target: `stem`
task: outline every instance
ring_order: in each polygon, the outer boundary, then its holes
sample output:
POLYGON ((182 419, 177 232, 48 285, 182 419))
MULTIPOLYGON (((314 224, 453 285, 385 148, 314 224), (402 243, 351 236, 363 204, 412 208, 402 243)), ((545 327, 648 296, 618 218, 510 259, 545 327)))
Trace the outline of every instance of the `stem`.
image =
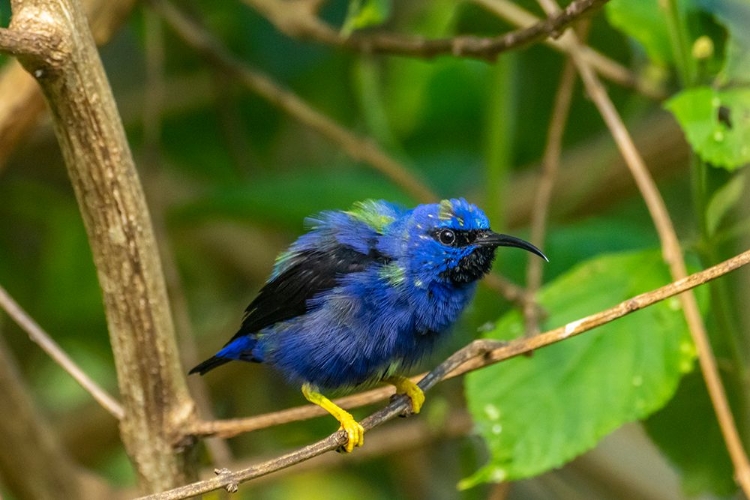
POLYGON ((676 67, 682 88, 692 87, 695 83, 696 75, 696 67, 695 62, 692 57, 692 47, 689 38, 689 34, 683 9, 680 9, 679 0, 660 0, 659 4, 661 8, 665 13, 666 23, 676 67))

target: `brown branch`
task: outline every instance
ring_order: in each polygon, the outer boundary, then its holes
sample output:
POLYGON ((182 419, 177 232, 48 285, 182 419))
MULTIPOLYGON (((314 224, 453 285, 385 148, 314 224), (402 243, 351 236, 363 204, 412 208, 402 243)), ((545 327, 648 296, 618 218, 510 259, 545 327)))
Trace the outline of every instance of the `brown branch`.
MULTIPOLYGON (((750 249, 715 266, 659 288, 636 296, 611 308, 577 320, 537 336, 506 342, 487 340, 477 340, 453 354, 423 378, 418 384, 425 392, 442 380, 450 376, 455 376, 541 348, 575 336, 676 295, 680 294, 750 263, 750 249)), ((337 448, 347 440, 344 431, 339 431, 322 440, 274 459, 234 472, 223 470, 218 472, 218 477, 144 497, 139 500, 177 500, 223 488, 235 491, 238 484, 291 466, 337 448)), ((359 422, 368 431, 409 410, 410 404, 406 397, 400 395, 387 406, 359 422)))
MULTIPOLYGON (((265 479, 276 480, 283 479, 287 474, 298 474, 313 470, 317 472, 328 468, 349 466, 376 458, 401 452, 407 452, 415 450, 440 440, 445 440, 467 436, 472 432, 473 424, 471 417, 465 409, 454 409, 437 425, 427 419, 400 419, 388 426, 375 429, 368 434, 368 445, 351 454, 330 453, 319 456, 314 459, 298 464, 292 469, 285 469, 271 476, 265 476, 254 481, 253 486, 257 485, 265 479)), ((255 461, 245 460, 241 463, 235 464, 235 469, 247 468, 258 462, 257 458, 255 461)))
POLYGON ((29 336, 31 340, 37 344, 62 368, 107 411, 118 420, 122 419, 124 414, 122 406, 118 402, 83 371, 64 351, 12 298, 2 286, 0 286, 0 308, 4 309, 8 314, 29 336))
POLYGON ((443 39, 427 39, 419 37, 410 37, 394 34, 374 34, 370 35, 354 34, 346 37, 336 34, 334 30, 315 18, 307 7, 299 2, 294 6, 275 0, 244 0, 264 14, 278 26, 281 31, 294 36, 304 35, 317 40, 365 53, 374 54, 381 53, 414 57, 429 58, 441 55, 475 58, 490 61, 494 61, 500 53, 524 47, 549 37, 555 38, 573 22, 584 15, 589 15, 609 0, 575 0, 568 5, 565 10, 524 28, 495 37, 459 36, 443 39))
POLYGON ((39 57, 18 57, 25 68, 37 78, 51 110, 56 133, 85 224, 102 291, 124 412, 120 427, 123 441, 138 474, 140 487, 143 492, 156 491, 182 484, 194 477, 188 455, 190 442, 182 442, 181 454, 174 449, 175 441, 181 437, 183 422, 192 418, 194 410, 179 360, 158 253, 144 197, 118 112, 91 34, 79 2, 75 0, 14 0, 10 29, 22 32, 53 33, 62 39, 60 47, 39 57))
POLYGON ((437 197, 430 189, 403 165, 393 159, 381 150, 372 140, 357 136, 313 108, 291 91, 283 89, 267 75, 251 68, 228 53, 225 49, 211 34, 198 24, 187 17, 166 0, 149 0, 152 6, 181 38, 211 63, 239 81, 248 88, 302 123, 315 130, 334 143, 355 160, 363 161, 373 167, 399 186, 416 200, 423 202, 435 201, 437 197))
MULTIPOLYGON (((568 31, 566 42, 570 48, 570 53, 589 95, 597 107, 620 150, 642 195, 653 221, 660 239, 664 258, 670 269, 673 279, 678 280, 688 275, 678 238, 665 204, 642 158, 638 152, 620 116, 594 71, 582 57, 579 50, 579 43, 574 33, 568 31)), ((735 477, 746 497, 750 497, 750 462, 746 454, 730 408, 704 324, 694 294, 686 293, 679 297, 692 338, 697 348, 699 363, 713 407, 735 471, 735 477)), ((554 0, 538 0, 549 14, 559 8, 554 0)))

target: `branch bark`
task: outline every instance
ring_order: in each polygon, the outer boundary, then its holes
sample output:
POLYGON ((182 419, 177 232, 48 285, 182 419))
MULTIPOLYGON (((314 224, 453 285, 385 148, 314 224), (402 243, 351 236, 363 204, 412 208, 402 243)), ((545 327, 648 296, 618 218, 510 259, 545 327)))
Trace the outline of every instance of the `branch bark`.
POLYGON ((85 224, 102 290, 124 412, 121 433, 125 447, 137 471, 141 492, 156 491, 182 484, 195 476, 189 456, 190 442, 181 442, 179 451, 174 447, 182 435, 181 428, 194 414, 194 405, 188 393, 180 365, 156 243, 140 183, 113 97, 79 0, 14 0, 10 30, 59 38, 60 43, 41 54, 19 55, 18 59, 40 84, 51 111, 54 126, 85 224))

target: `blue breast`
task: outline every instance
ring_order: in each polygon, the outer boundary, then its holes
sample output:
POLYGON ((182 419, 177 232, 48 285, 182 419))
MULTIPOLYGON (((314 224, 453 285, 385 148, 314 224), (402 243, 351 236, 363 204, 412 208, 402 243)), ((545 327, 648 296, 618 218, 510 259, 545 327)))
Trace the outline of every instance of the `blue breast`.
POLYGON ((315 298, 307 314, 274 326, 271 333, 259 337, 258 346, 263 353, 263 361, 277 368, 291 381, 312 383, 322 389, 350 388, 380 380, 392 371, 404 372, 432 351, 433 346, 456 320, 471 298, 476 287, 472 284, 457 288, 443 284, 420 288, 405 284, 395 287, 379 276, 377 267, 367 271, 346 276, 341 285, 315 298))

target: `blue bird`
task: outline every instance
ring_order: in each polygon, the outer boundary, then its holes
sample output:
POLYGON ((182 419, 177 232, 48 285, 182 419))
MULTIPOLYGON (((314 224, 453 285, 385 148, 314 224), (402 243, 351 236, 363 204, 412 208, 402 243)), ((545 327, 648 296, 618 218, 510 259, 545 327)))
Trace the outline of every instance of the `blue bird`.
POLYGON ((394 385, 398 393, 409 395, 413 413, 419 413, 425 396, 419 387, 403 375, 428 353, 460 315, 474 294, 478 280, 490 270, 496 249, 501 246, 519 247, 547 259, 538 248, 519 238, 492 232, 487 217, 479 208, 463 199, 451 199, 435 204, 425 204, 409 210, 388 202, 370 200, 357 203, 349 211, 328 211, 307 220, 311 230, 297 239, 288 250, 278 256, 270 278, 247 308, 240 329, 218 353, 189 371, 202 374, 233 360, 263 363, 273 366, 292 383, 299 384, 306 399, 331 413, 347 433, 346 452, 363 444, 364 429, 351 415, 324 396, 320 391, 349 390, 381 382, 394 385))

